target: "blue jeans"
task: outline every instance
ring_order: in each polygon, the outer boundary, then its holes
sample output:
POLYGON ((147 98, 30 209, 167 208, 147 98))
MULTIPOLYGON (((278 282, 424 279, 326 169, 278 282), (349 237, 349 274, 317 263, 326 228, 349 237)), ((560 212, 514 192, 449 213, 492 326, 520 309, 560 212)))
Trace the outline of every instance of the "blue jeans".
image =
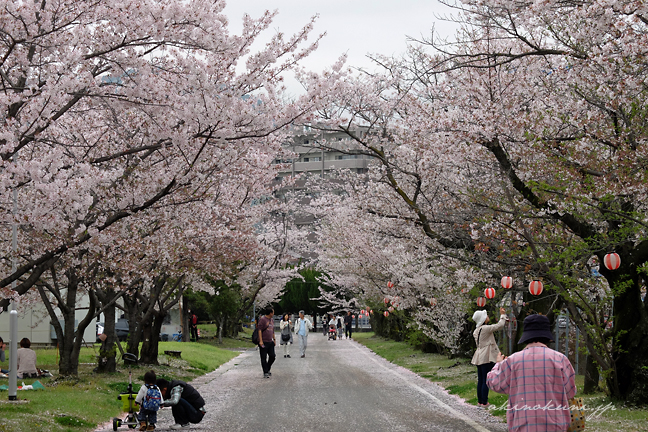
POLYGON ((494 367, 495 363, 491 362, 477 366, 478 372, 477 394, 478 398, 478 403, 483 404, 488 404, 488 399, 489 389, 486 382, 487 375, 494 367))
POLYGON ((203 413, 197 409, 192 406, 189 402, 181 398, 178 403, 172 407, 172 412, 175 422, 182 425, 193 423, 195 424, 200 422, 203 417, 203 413))
POLYGON ((150 425, 155 425, 157 422, 157 411, 149 410, 142 408, 141 408, 137 416, 139 421, 142 422, 146 422, 150 425))

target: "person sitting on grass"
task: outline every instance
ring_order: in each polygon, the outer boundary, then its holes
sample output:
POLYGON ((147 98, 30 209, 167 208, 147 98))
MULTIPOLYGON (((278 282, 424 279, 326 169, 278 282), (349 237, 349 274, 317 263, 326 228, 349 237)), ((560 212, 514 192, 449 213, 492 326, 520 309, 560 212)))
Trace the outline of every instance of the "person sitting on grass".
MULTIPOLYGON (((0 362, 5 362, 6 360, 5 352, 6 344, 5 345, 1 336, 0 338, 0 362)), ((0 373, 4 374, 8 374, 9 372, 8 370, 2 369, 0 367, 0 373)))
POLYGON ((154 371, 150 370, 144 374, 144 385, 142 385, 136 397, 135 402, 140 405, 140 410, 138 414, 138 419, 140 423, 139 431, 153 431, 157 422, 157 414, 162 402, 162 394, 156 383, 156 375, 154 371))
POLYGON ((195 388, 189 384, 179 380, 173 380, 170 382, 161 378, 157 380, 157 385, 162 393, 163 401, 162 406, 171 406, 175 424, 169 428, 175 430, 189 428, 191 423, 197 424, 201 422, 206 412, 204 408, 205 402, 203 398, 195 388))
POLYGON ((39 372, 36 366, 37 357, 36 352, 30 349, 31 343, 27 337, 20 340, 20 347, 17 351, 17 370, 18 378, 38 378, 39 372))

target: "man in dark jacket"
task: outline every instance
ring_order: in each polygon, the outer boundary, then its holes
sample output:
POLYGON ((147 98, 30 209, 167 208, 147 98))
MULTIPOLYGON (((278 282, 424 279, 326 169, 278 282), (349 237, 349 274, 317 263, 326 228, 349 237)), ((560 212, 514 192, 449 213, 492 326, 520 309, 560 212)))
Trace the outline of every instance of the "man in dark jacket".
POLYGON ((162 406, 171 406, 175 424, 170 428, 175 430, 180 429, 189 428, 191 423, 199 423, 203 418, 206 412, 204 408, 205 402, 201 395, 191 385, 179 380, 174 380, 170 382, 161 378, 157 380, 157 385, 162 394, 163 400, 162 406))
POLYGON ((352 325, 353 319, 351 310, 350 312, 349 310, 347 314, 344 318, 345 330, 345 335, 348 339, 352 337, 352 325))

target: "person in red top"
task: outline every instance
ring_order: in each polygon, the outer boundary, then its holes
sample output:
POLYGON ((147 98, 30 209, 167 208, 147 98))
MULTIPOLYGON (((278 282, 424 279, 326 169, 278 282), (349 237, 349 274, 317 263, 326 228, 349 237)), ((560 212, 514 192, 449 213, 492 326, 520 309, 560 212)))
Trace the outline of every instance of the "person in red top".
POLYGON ((487 385, 491 390, 509 395, 507 411, 507 423, 509 431, 524 432, 543 432, 566 431, 570 424, 569 400, 573 398, 576 392, 575 381, 575 372, 569 360, 565 355, 547 347, 548 342, 553 340, 548 317, 537 314, 526 317, 524 321, 524 332, 518 344, 528 344, 525 349, 508 357, 498 355, 496 364, 487 377, 487 385))
POLYGON ((270 307, 259 320, 258 328, 259 334, 259 349, 264 376, 264 378, 269 378, 271 375, 271 367, 276 358, 275 349, 276 344, 274 330, 274 322, 273 318, 274 314, 274 310, 270 307))
POLYGON ((189 310, 190 332, 190 338, 193 340, 198 341, 198 332, 197 325, 198 319, 197 315, 196 315, 190 311, 189 310))

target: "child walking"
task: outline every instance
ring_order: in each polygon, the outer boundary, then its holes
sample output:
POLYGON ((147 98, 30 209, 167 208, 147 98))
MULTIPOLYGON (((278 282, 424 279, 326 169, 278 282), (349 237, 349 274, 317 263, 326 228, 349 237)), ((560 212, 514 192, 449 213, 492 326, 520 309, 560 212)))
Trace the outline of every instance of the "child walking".
POLYGON ((140 423, 139 431, 151 431, 155 430, 155 424, 157 421, 157 413, 162 403, 162 395, 156 384, 156 376, 155 371, 151 370, 145 373, 144 378, 145 383, 140 389, 136 397, 135 402, 141 406, 140 410, 138 414, 138 420, 140 423))

